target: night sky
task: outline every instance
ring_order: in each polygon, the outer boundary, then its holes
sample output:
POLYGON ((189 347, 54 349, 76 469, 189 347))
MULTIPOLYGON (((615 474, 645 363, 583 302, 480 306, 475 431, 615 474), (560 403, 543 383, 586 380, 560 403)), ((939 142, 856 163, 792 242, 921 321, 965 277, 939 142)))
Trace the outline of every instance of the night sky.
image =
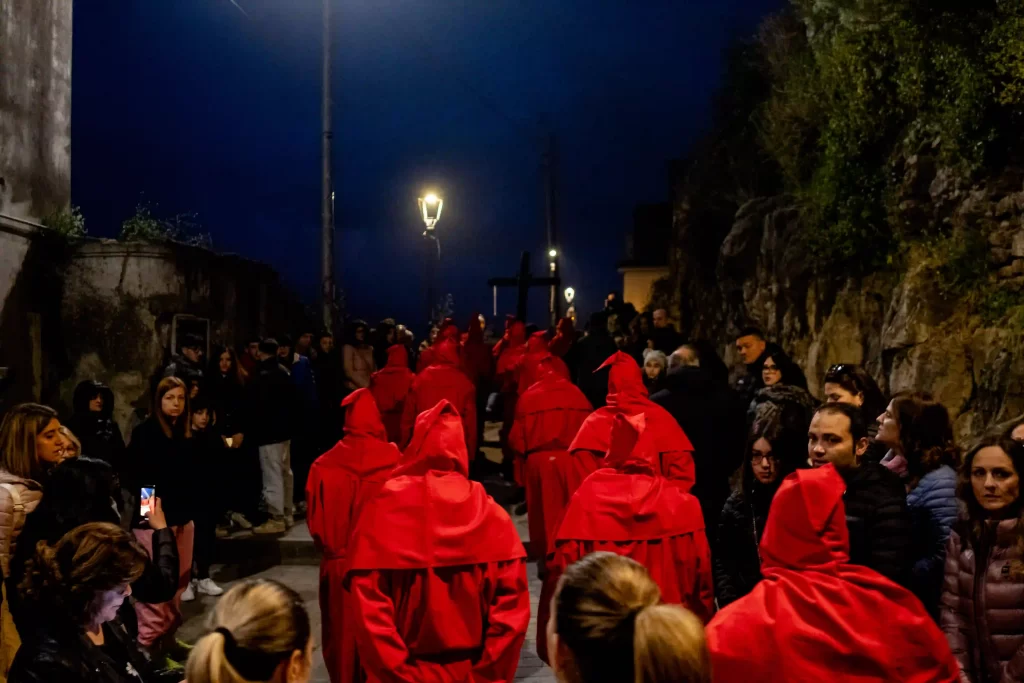
MULTIPOLYGON (((335 0, 335 168, 338 268, 352 314, 374 321, 388 315, 420 326, 425 307, 422 229, 415 197, 435 188, 446 200, 438 230, 443 246, 442 287, 453 294, 460 323, 472 309, 492 312, 487 277, 514 274, 520 251, 531 250, 535 274, 545 269, 541 140, 543 115, 560 144, 560 216, 564 285, 575 287, 581 314, 599 307, 606 291, 622 287, 617 271, 635 203, 668 199, 667 160, 684 156, 690 143, 709 122, 709 103, 720 79, 722 52, 734 38, 751 36, 761 16, 783 6, 780 0, 335 0)), ((75 5, 72 138, 73 202, 82 208, 91 235, 112 237, 142 199, 163 215, 194 211, 217 248, 271 263, 310 304, 319 294, 320 176, 320 0, 238 0, 248 18, 226 0, 89 0, 75 5)), ((530 310, 533 320, 544 320, 547 295, 535 289, 530 310)), ((512 292, 498 299, 502 314, 515 308, 512 292)))

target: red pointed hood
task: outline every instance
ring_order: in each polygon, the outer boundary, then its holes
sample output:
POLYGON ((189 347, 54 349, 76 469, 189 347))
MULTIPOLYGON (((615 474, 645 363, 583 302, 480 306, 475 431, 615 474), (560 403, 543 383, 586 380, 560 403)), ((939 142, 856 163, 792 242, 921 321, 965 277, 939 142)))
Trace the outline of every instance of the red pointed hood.
POLYGON ((474 313, 471 318, 467 330, 466 342, 472 344, 482 344, 484 340, 484 333, 483 329, 480 325, 479 317, 479 313, 474 313))
POLYGON ((559 357, 563 356, 567 353, 575 339, 575 331, 573 323, 570 318, 563 318, 559 320, 556 333, 549 344, 549 351, 553 354, 559 357))
POLYGON ((634 359, 623 351, 617 351, 602 364, 597 370, 609 368, 607 404, 611 406, 627 405, 641 399, 647 399, 648 392, 644 384, 642 371, 634 359))
POLYGON ((436 345, 428 346, 421 351, 417 364, 417 371, 419 371, 436 364, 436 345))
POLYGON ((346 571, 385 569, 400 570, 458 566, 524 559, 526 554, 517 532, 507 513, 490 498, 480 484, 468 480, 468 459, 461 420, 457 412, 448 401, 444 400, 418 416, 411 442, 379 494, 369 500, 360 514, 347 551, 349 563, 346 571))
POLYGON ((366 389, 360 388, 348 395, 340 404, 346 409, 344 429, 345 436, 352 436, 372 438, 387 442, 387 436, 378 407, 370 391, 366 389))
POLYGON ((771 511, 760 546, 762 561, 762 573, 767 577, 776 568, 800 570, 810 568, 833 568, 849 561, 849 538, 843 502, 845 483, 831 465, 815 470, 799 470, 784 481, 772 501, 771 511))
POLYGON ((751 593, 722 609, 705 629, 716 680, 773 683, 777 680, 859 682, 957 683, 960 669, 945 637, 919 600, 909 591, 867 567, 848 564, 849 542, 843 501, 844 481, 831 465, 814 470, 799 470, 786 478, 773 499, 760 549, 763 579, 751 593))
POLYGON ((526 343, 526 354, 532 354, 546 352, 547 348, 546 333, 542 331, 539 331, 532 334, 526 343))
POLYGON ((417 417, 412 438, 391 477, 425 475, 428 471, 447 472, 455 472, 467 478, 469 473, 469 462, 461 418, 456 410, 448 400, 442 400, 433 408, 423 412, 417 417))
POLYGON ((459 355, 459 348, 457 343, 451 339, 445 339, 435 344, 431 347, 432 351, 431 360, 431 365, 459 365, 460 360, 459 355))
POLYGON ((704 521, 699 502, 695 497, 676 486, 669 485, 659 472, 656 453, 643 414, 630 417, 615 415, 610 437, 610 445, 601 468, 586 478, 572 499, 556 536, 556 540, 581 540, 622 542, 660 539, 704 530, 704 521))
POLYGON ((409 365, 408 352, 405 346, 401 344, 396 344, 391 346, 387 350, 387 362, 386 367, 396 368, 397 367, 408 369, 409 365))
POLYGON ((439 339, 444 340, 451 340, 458 341, 460 334, 457 325, 453 319, 449 317, 444 320, 439 332, 439 339))
POLYGON ((507 337, 509 345, 509 348, 515 348, 524 345, 526 341, 526 326, 522 321, 516 320, 509 325, 507 332, 507 337))

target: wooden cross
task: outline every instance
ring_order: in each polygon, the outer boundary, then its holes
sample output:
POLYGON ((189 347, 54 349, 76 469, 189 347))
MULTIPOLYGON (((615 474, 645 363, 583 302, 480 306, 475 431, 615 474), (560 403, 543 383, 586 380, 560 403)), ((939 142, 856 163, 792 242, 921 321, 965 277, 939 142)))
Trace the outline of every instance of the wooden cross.
POLYGON ((497 292, 499 287, 517 287, 517 297, 516 316, 518 320, 526 322, 528 294, 530 287, 550 287, 556 294, 560 284, 560 277, 535 277, 531 274, 530 265, 530 252, 522 252, 519 271, 515 277, 500 277, 488 279, 488 285, 492 287, 494 300, 494 316, 497 316, 497 292))

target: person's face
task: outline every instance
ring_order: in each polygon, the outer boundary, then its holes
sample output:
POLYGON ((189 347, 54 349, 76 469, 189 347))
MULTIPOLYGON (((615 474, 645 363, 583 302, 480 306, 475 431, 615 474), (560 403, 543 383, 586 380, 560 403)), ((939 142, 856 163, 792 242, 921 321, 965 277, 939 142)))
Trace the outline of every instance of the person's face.
POLYGON ((200 391, 200 387, 198 382, 191 382, 189 386, 189 396, 190 400, 194 400, 198 395, 200 391))
POLYGON ((105 623, 112 621, 118 616, 118 612, 122 604, 132 593, 130 584, 125 584, 114 589, 101 592, 96 599, 98 604, 93 626, 97 627, 105 623))
POLYGON ((288 359, 291 355, 291 347, 287 346, 279 345, 277 353, 278 357, 284 359, 288 359))
POLYGON ((890 402, 887 407, 884 413, 878 416, 877 421, 879 426, 876 439, 891 448, 900 446, 900 428, 896 416, 893 402, 890 402))
POLYGON ((396 331, 393 327, 387 331, 386 340, 389 345, 394 344, 396 336, 396 331))
POLYGON ((161 409, 165 416, 175 419, 181 416, 184 411, 185 405, 185 396, 184 389, 180 387, 174 387, 165 393, 161 399, 161 409))
POLYGON ((201 431, 205 430, 208 427, 210 418, 208 409, 204 409, 196 410, 192 415, 192 425, 193 429, 201 431))
POLYGON ((766 342, 753 335, 748 335, 743 337, 738 338, 736 342, 736 347, 744 364, 750 365, 757 361, 763 352, 766 346, 766 342))
POLYGON ((259 359, 259 342, 252 342, 248 344, 247 350, 250 356, 254 359, 259 359))
POLYGON ((311 345, 312 337, 312 333, 305 333, 298 338, 296 345, 297 349, 303 350, 307 350, 311 345))
POLYGON ((816 469, 830 462, 838 468, 847 468, 856 467, 867 446, 867 438, 855 444, 850 431, 850 419, 845 415, 820 412, 815 414, 811 422, 808 434, 808 453, 810 465, 816 469))
POLYGON ((661 363, 653 359, 649 359, 645 362, 644 369, 647 377, 652 380, 656 379, 661 373, 663 369, 661 363))
POLYGON ((202 350, 198 347, 183 347, 182 352, 185 358, 194 363, 199 363, 203 354, 202 350))
POLYGON ((438 336, 439 332, 438 328, 432 327, 429 334, 429 339, 430 343, 435 342, 438 336))
POLYGON ((218 359, 218 364, 219 370, 222 375, 226 375, 230 372, 232 364, 232 359, 230 353, 226 352, 221 353, 218 359))
POLYGON ((64 459, 74 458, 80 456, 80 449, 71 439, 64 435, 62 435, 64 442, 63 460, 64 459))
POLYGON ((102 394, 98 394, 88 402, 88 407, 90 412, 94 412, 98 413, 103 411, 104 406, 104 402, 102 394))
POLYGON ((763 484, 769 484, 773 482, 778 478, 779 472, 777 463, 772 451, 771 445, 765 438, 760 438, 752 445, 751 461, 752 469, 755 476, 758 481, 763 484))
POLYGON ((781 382, 782 378, 782 373, 781 369, 774 359, 769 357, 764 363, 762 367, 762 379, 765 386, 773 386, 781 382))
POLYGON ((998 513, 1017 501, 1020 491, 1020 479, 1011 459, 999 446, 989 446, 978 451, 972 461, 970 474, 973 493, 979 505, 989 513, 998 513))
POLYGON ((1024 422, 1014 428, 1011 433, 1011 438, 1017 442, 1024 441, 1024 422))
POLYGON ((653 312, 653 323, 656 328, 663 328, 667 326, 668 320, 666 311, 660 309, 653 312))
POLYGON ((365 328, 360 327, 355 330, 354 335, 356 340, 360 342, 364 341, 365 337, 365 328))
POLYGON ((320 341, 320 347, 323 352, 328 354, 332 352, 334 347, 334 342, 333 337, 323 337, 320 341))
POLYGON ((36 437, 36 454, 39 461, 54 464, 58 463, 65 458, 66 439, 60 432, 60 422, 53 417, 36 437))
POLYGON ((852 393, 838 383, 826 382, 824 385, 825 398, 827 403, 842 403, 859 407, 863 406, 864 398, 863 393, 852 393))

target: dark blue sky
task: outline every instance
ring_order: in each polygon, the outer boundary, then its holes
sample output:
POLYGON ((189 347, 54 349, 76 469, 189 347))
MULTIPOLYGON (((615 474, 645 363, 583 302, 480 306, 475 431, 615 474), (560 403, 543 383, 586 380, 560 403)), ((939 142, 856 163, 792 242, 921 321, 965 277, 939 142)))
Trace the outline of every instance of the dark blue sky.
MULTIPOLYGON (((424 188, 437 188, 446 199, 439 230, 443 247, 443 287, 453 293, 460 320, 475 308, 491 313, 488 276, 513 274, 522 250, 533 252, 535 273, 545 269, 540 119, 545 113, 560 143, 561 235, 565 284, 575 287, 581 311, 591 311, 622 280, 616 270, 635 203, 664 200, 667 195, 666 160, 681 156, 708 121, 708 106, 720 79, 722 51, 733 38, 750 36, 761 16, 782 6, 781 0, 335 0, 335 176, 340 276, 353 314, 374 320, 388 315, 419 324, 425 307, 422 232, 415 200, 424 188)), ((217 248, 272 263, 304 298, 315 303, 319 281, 320 103, 320 0, 238 0, 248 18, 226 0, 88 0, 75 6, 73 81, 73 201, 82 207, 90 234, 112 237, 143 196, 164 214, 195 211, 217 248)), ((531 314, 543 320, 544 294, 535 290, 531 314)), ((515 307, 512 293, 498 299, 503 313, 515 307)))

